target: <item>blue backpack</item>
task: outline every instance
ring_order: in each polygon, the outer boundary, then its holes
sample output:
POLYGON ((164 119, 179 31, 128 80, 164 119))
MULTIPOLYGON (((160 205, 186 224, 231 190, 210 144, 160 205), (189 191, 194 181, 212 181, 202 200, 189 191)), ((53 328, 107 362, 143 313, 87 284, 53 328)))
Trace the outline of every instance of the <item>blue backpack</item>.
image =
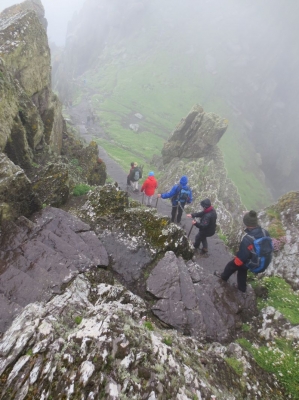
POLYGON ((184 204, 190 199, 191 193, 191 191, 189 187, 185 187, 184 189, 181 185, 178 185, 179 189, 180 189, 175 196, 175 200, 179 203, 184 204))
POLYGON ((267 236, 263 228, 262 230, 264 237, 262 237, 257 239, 247 234, 248 237, 252 239, 253 243, 253 249, 251 250, 252 256, 250 260, 245 266, 252 272, 256 274, 259 273, 264 272, 269 265, 272 259, 273 251, 273 245, 271 237, 267 236))

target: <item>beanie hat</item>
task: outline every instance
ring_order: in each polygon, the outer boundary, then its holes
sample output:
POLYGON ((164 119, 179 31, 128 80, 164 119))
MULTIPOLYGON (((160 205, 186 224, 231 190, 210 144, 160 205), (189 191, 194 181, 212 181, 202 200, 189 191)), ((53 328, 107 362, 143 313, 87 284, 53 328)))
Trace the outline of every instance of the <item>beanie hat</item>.
POLYGON ((152 171, 150 171, 148 175, 149 176, 154 176, 154 172, 152 171))
POLYGON ((188 183, 188 179, 187 176, 182 176, 180 180, 180 184, 183 186, 184 186, 188 183))
POLYGON ((255 211, 251 210, 244 215, 243 219, 243 223, 248 227, 256 227, 258 225, 258 221, 257 214, 255 211))
POLYGON ((203 208, 207 208, 211 206, 211 202, 210 199, 207 198, 207 199, 202 200, 200 204, 203 208))

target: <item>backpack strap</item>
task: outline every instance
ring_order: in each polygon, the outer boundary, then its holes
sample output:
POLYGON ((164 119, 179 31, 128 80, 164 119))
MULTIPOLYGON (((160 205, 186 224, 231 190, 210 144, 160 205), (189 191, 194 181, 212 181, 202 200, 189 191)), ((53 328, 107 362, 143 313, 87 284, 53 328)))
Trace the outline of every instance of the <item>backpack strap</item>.
POLYGON ((262 232, 264 237, 266 237, 267 236, 265 231, 262 227, 262 232))

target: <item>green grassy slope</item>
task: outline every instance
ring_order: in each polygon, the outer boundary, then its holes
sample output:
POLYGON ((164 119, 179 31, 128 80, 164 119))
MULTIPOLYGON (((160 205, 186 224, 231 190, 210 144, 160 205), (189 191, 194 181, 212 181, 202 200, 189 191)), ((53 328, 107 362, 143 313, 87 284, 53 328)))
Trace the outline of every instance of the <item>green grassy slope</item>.
MULTIPOLYGON (((149 13, 145 22, 147 27, 146 33, 133 35, 119 43, 111 45, 99 59, 97 65, 83 75, 86 80, 85 92, 90 96, 93 109, 98 116, 110 140, 101 139, 99 143, 127 170, 131 160, 145 164, 145 168, 154 169, 151 160, 154 154, 160 155, 164 143, 181 118, 185 117, 195 103, 201 104, 207 112, 214 112, 229 120, 229 128, 219 143, 224 156, 228 175, 237 186, 244 204, 249 208, 265 206, 271 202, 271 198, 260 179, 260 172, 256 166, 254 148, 242 132, 240 116, 236 116, 221 94, 230 88, 224 86, 221 74, 208 71, 205 67, 203 38, 192 36, 192 27, 182 31, 177 36, 175 26, 169 29, 169 35, 164 35, 163 41, 159 41, 160 30, 153 24, 149 13), (138 134, 129 129, 129 123, 138 123, 140 127, 138 134), (141 121, 134 117, 134 113, 141 113, 144 117, 141 121)), ((222 65, 217 67, 224 74, 229 65, 222 65)), ((79 89, 77 94, 79 102, 82 95, 79 89)))

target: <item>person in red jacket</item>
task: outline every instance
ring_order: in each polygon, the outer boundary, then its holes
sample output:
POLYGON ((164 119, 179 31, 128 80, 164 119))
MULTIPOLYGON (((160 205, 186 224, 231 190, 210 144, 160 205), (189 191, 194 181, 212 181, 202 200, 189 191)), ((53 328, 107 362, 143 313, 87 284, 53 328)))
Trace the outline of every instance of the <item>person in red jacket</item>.
POLYGON ((150 171, 147 178, 144 182, 141 188, 141 192, 144 192, 146 197, 145 204, 150 207, 151 207, 152 200, 156 189, 157 189, 158 185, 157 181, 154 176, 154 172, 152 171, 150 171))

